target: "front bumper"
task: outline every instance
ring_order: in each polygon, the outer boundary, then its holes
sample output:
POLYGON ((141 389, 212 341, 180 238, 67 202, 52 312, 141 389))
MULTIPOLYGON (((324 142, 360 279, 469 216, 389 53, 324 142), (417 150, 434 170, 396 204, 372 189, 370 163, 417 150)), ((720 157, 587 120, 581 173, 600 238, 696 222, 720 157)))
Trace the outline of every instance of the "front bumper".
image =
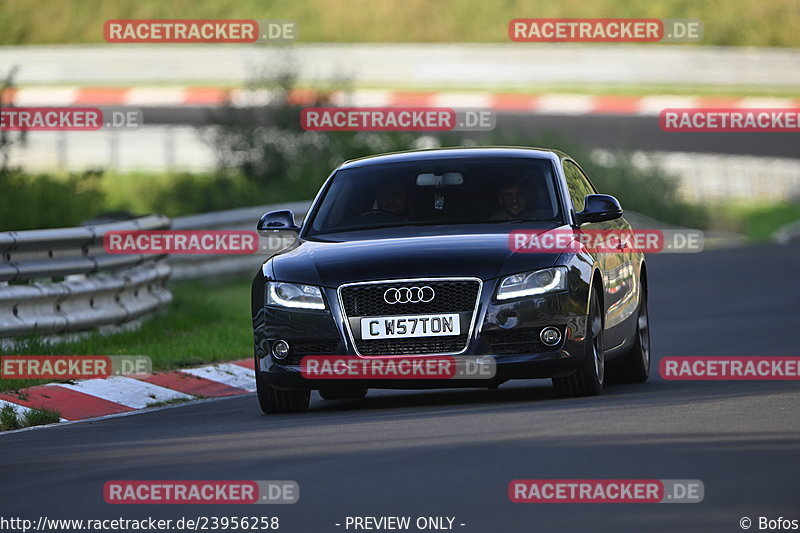
POLYGON ((391 388, 410 389, 464 387, 493 387, 508 380, 560 377, 572 374, 582 362, 586 324, 585 303, 573 297, 569 291, 525 298, 507 302, 493 301, 494 282, 485 282, 478 304, 475 325, 464 352, 452 356, 456 359, 463 357, 490 356, 495 362, 496 373, 491 379, 373 379, 367 380, 307 379, 300 374, 300 362, 305 355, 341 355, 354 356, 356 352, 345 326, 335 289, 323 289, 329 307, 325 310, 291 310, 269 307, 260 308, 253 319, 257 376, 277 388, 296 389, 345 388, 391 388), (561 342, 552 347, 546 346, 539 338, 539 332, 547 326, 558 328, 562 334, 561 342), (285 340, 290 346, 289 356, 280 362, 270 354, 272 345, 278 339, 285 340))

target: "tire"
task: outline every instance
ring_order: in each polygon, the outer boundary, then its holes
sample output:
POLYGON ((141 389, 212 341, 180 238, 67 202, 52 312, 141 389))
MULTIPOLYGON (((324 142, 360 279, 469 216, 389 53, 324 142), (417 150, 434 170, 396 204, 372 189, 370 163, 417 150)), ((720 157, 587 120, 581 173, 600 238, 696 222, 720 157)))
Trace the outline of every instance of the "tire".
POLYGON ((625 354, 620 357, 620 363, 613 365, 609 365, 609 381, 615 383, 642 383, 648 380, 650 371, 650 345, 649 316, 647 304, 647 292, 643 291, 642 296, 637 314, 636 335, 634 344, 625 354))
POLYGON ((553 384, 558 397, 574 397, 598 395, 602 391, 605 373, 605 365, 603 345, 604 333, 604 327, 597 289, 593 289, 590 299, 586 336, 584 342, 584 354, 583 361, 578 369, 571 376, 556 378, 552 378, 553 384))
POLYGON ((280 390, 273 387, 257 374, 256 381, 258 398, 261 410, 267 414, 302 412, 307 411, 310 400, 310 390, 280 390))
POLYGON ((368 389, 364 388, 358 389, 320 389, 319 393, 322 398, 326 400, 360 399, 363 399, 368 394, 368 389))

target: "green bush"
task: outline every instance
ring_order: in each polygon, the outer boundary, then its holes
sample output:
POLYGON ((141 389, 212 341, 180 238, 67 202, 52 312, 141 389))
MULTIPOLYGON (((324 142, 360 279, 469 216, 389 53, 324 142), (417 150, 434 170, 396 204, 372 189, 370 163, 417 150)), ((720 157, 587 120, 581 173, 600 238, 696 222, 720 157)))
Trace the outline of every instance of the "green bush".
POLYGON ((0 170, 0 189, 3 193, 0 197, 0 229, 4 231, 62 227, 77 225, 103 211, 105 196, 101 186, 102 173, 95 171, 70 174, 62 178, 46 174, 31 175, 17 169, 0 170))
POLYGON ((679 197, 677 181, 671 176, 657 168, 641 169, 634 165, 629 154, 623 152, 615 154, 613 164, 608 166, 599 164, 590 157, 585 156, 578 160, 599 190, 613 195, 619 199, 623 208, 639 212, 660 221, 680 226, 704 229, 708 227, 709 213, 703 206, 684 201, 679 197))
POLYGON ((188 214, 207 212, 260 204, 270 201, 264 199, 265 192, 239 176, 222 174, 209 176, 189 173, 181 173, 171 177, 169 181, 159 184, 150 191, 151 205, 154 212, 173 217, 188 214))
MULTIPOLYGON (((241 176, 256 188, 254 197, 263 197, 266 191, 276 191, 280 200, 293 199, 306 199, 314 195, 331 170, 346 160, 373 154, 412 149, 420 134, 397 132, 328 132, 304 131, 301 126, 301 112, 305 106, 330 106, 330 92, 319 91, 313 102, 307 102, 302 105, 292 100, 292 92, 296 85, 296 78, 289 67, 271 75, 260 75, 246 85, 255 100, 267 103, 256 107, 239 108, 230 106, 212 113, 211 118, 216 125, 204 131, 207 143, 215 150, 219 176, 231 181, 235 180, 232 174, 241 176)), ((216 183, 227 183, 224 179, 217 178, 216 183)), ((213 181, 204 186, 214 188, 213 181)), ((340 86, 337 90, 346 90, 347 86, 340 86)))

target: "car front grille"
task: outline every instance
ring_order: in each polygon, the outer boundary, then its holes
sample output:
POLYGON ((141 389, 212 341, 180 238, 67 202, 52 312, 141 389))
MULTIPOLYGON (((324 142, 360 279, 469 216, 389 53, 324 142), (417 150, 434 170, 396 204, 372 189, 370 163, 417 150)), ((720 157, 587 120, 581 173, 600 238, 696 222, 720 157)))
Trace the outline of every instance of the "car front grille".
POLYGON ((423 355, 461 352, 465 349, 469 340, 469 332, 473 323, 481 284, 478 279, 465 279, 423 279, 344 285, 339 291, 346 322, 350 328, 348 319, 374 316, 423 315, 439 313, 463 313, 464 318, 461 322, 461 334, 457 336, 448 336, 365 340, 353 337, 357 352, 362 355, 423 355), (432 301, 428 302, 390 304, 385 301, 384 294, 389 288, 430 287, 436 292, 432 301))
POLYGON ((290 364, 295 365, 300 364, 302 357, 310 355, 330 355, 336 353, 338 346, 338 341, 308 341, 304 342, 290 342, 290 353, 286 360, 282 361, 283 364, 290 364))

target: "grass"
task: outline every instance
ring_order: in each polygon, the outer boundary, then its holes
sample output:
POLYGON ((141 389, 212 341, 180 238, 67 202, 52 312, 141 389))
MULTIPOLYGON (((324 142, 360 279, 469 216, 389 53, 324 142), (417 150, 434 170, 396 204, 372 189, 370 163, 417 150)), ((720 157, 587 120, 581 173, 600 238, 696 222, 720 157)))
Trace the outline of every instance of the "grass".
POLYGON ((769 242, 775 231, 787 224, 800 220, 800 203, 786 203, 751 205, 736 203, 722 206, 715 211, 719 214, 718 221, 719 228, 741 232, 752 242, 769 242))
POLYGON ((0 409, 0 431, 4 431, 20 429, 25 427, 55 423, 59 422, 61 416, 57 412, 45 409, 35 408, 26 411, 22 414, 19 414, 14 406, 6 405, 0 409))
MULTIPOLYGON (((145 355, 151 357, 154 370, 167 370, 208 363, 246 358, 253 355, 250 309, 250 280, 236 280, 215 284, 196 282, 182 282, 173 286, 174 301, 169 310, 144 322, 139 330, 104 336, 93 334, 78 341, 51 345, 46 345, 33 339, 23 349, 5 350, 3 354, 36 355, 145 355)), ((0 380, 0 391, 13 390, 47 382, 43 380, 0 380)))
MULTIPOLYGON (((363 90, 427 91, 444 92, 452 91, 482 93, 486 92, 520 94, 547 94, 551 93, 584 95, 637 96, 663 95, 674 96, 693 96, 717 98, 738 97, 767 97, 798 98, 798 91, 796 87, 757 85, 678 85, 658 84, 636 85, 598 84, 586 83, 582 84, 554 83, 512 86, 506 85, 476 85, 461 86, 459 81, 454 79, 452 84, 444 85, 428 85, 421 87, 417 84, 397 84, 387 83, 377 84, 352 82, 349 88, 363 90)), ((327 89, 326 85, 309 80, 301 80, 303 87, 311 89, 327 89)), ((209 81, 209 86, 220 85, 209 81)), ((193 81, 192 85, 201 86, 193 81)), ((231 87, 238 86, 232 82, 231 87)))
MULTIPOLYGON (((516 85, 492 84, 481 83, 480 87, 471 82, 464 82, 454 79, 449 85, 424 85, 405 83, 363 83, 356 80, 349 82, 348 90, 370 90, 416 92, 453 92, 515 94, 529 95, 552 94, 566 94, 600 96, 690 96, 716 98, 767 97, 774 98, 798 98, 797 87, 763 85, 754 80, 754 85, 686 85, 652 84, 633 85, 549 83, 516 85)), ((187 80, 175 79, 162 84, 148 83, 147 88, 219 87, 225 89, 242 88, 242 83, 238 80, 187 80)), ((307 89, 331 90, 329 85, 313 79, 298 79, 298 88, 307 89)), ((33 87, 39 88, 51 86, 57 88, 63 87, 61 83, 50 84, 36 82, 16 84, 18 88, 33 87)), ((108 87, 109 83, 95 82, 80 82, 83 87, 108 87)), ((132 83, 114 83, 114 87, 143 87, 132 83)))
MULTIPOLYGON (((185 403, 192 401, 192 399, 186 398, 174 398, 174 399, 162 401, 157 401, 146 404, 148 408, 152 408, 173 405, 185 403)), ((195 399, 199 399, 200 397, 196 395, 195 399)))
POLYGON ((668 18, 699 19, 705 23, 703 45, 785 47, 800 47, 800 11, 795 0, 700 2, 685 0, 612 0, 604 2, 593 0, 564 0, 560 2, 541 0, 500 0, 493 2, 478 0, 312 0, 174 0, 170 2, 159 0, 38 0, 33 9, 29 0, 6 0, 0 4, 0 44, 103 43, 103 22, 109 19, 198 19, 244 18, 298 21, 299 41, 307 42, 508 42, 507 25, 512 18, 668 18))
POLYGON ((152 211, 152 198, 148 191, 159 191, 169 184, 172 176, 168 173, 142 172, 122 172, 108 171, 103 174, 101 187, 105 194, 106 204, 110 210, 129 210, 135 213, 147 213, 152 211))

